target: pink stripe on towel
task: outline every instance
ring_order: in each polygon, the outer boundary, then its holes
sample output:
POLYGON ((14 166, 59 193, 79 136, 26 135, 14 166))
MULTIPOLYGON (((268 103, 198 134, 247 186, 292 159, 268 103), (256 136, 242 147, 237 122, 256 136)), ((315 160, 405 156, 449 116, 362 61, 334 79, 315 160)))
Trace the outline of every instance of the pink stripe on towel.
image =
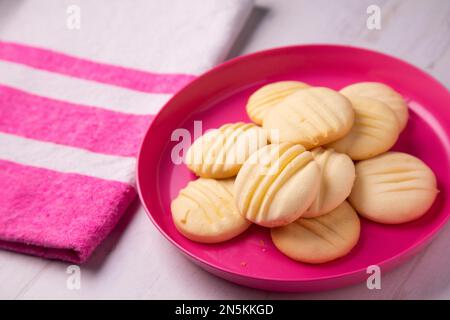
POLYGON ((32 254, 48 258, 59 259, 81 264, 87 259, 94 249, 107 235, 113 228, 135 196, 135 190, 127 184, 90 177, 76 174, 62 173, 0 160, 0 240, 0 247, 6 249, 32 254))
POLYGON ((47 141, 85 149, 95 152, 123 156, 135 156, 138 150, 139 144, 153 116, 133 115, 51 99, 27 93, 23 91, 0 85, 0 131, 39 140, 47 141))
POLYGON ((49 50, 16 43, 0 41, 0 59, 3 60, 23 64, 35 68, 84 79, 149 93, 175 93, 196 77, 192 75, 182 74, 154 73, 92 61, 49 50))

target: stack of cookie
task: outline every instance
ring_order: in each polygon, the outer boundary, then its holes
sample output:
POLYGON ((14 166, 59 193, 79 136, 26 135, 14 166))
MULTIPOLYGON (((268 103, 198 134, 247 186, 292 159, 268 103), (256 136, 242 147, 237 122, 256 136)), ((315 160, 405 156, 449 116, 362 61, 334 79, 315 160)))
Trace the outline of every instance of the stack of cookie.
POLYGON ((360 234, 359 215, 379 223, 394 224, 404 223, 419 218, 431 207, 437 194, 436 179, 430 168, 420 160, 408 154, 388 151, 395 143, 408 122, 408 108, 402 96, 385 84, 369 82, 353 84, 337 92, 328 88, 310 86, 298 81, 281 81, 264 86, 251 95, 246 107, 249 118, 255 123, 230 123, 207 133, 195 141, 186 154, 185 164, 200 178, 189 183, 172 202, 172 216, 177 229, 190 240, 206 243, 215 243, 228 240, 243 232, 253 223, 270 229, 273 242, 280 251, 294 260, 310 263, 324 263, 346 255, 357 244, 360 234))

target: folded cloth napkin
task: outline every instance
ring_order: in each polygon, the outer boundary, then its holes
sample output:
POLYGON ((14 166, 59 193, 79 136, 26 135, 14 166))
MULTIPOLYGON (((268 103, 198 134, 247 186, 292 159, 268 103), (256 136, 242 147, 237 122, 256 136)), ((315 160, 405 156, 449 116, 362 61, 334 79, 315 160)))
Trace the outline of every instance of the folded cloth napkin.
POLYGON ((172 95, 201 72, 211 67, 224 58, 250 11, 252 4, 250 0, 154 0, 114 1, 108 0, 32 1, 0 1, 0 248, 78 263, 84 262, 115 225, 136 195, 134 184, 135 158, 140 142, 153 116, 172 95))

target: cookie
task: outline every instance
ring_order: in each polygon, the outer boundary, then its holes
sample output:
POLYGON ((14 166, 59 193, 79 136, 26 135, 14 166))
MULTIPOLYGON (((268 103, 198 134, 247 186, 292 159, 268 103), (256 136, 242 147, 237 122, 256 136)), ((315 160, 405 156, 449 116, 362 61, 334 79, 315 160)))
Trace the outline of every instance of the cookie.
POLYGON ((289 95, 301 89, 309 87, 310 86, 302 82, 294 81, 281 81, 268 84, 260 88, 253 93, 250 97, 246 106, 246 110, 249 117, 252 121, 261 126, 264 117, 268 110, 269 110, 289 95))
POLYGON ((406 102, 400 94, 390 87, 382 83, 374 82, 360 82, 348 86, 340 90, 341 93, 347 96, 361 96, 370 98, 378 100, 386 104, 393 110, 396 115, 399 125, 400 132, 404 129, 407 123, 408 119, 408 107, 406 102))
POLYGON ((436 177, 432 171, 424 162, 413 156, 405 153, 397 152, 389 152, 371 159, 362 161, 356 164, 356 180, 351 194, 349 200, 359 214, 366 218, 380 223, 391 224, 396 224, 403 223, 417 219, 426 213, 433 203, 437 195, 436 177))
POLYGON ((197 139, 188 150, 186 154, 185 161, 187 167, 199 177, 221 179, 235 176, 247 158, 253 153, 263 146, 267 145, 267 134, 263 129, 253 124, 249 123, 238 122, 224 125, 217 129, 209 131, 197 139))
POLYGON ((314 148, 341 138, 349 132, 353 124, 354 116, 354 112, 350 102, 346 97, 335 91, 327 88, 317 87, 300 90, 288 96, 274 108, 268 111, 263 120, 263 127, 269 131, 269 139, 273 142, 289 142, 301 144, 307 149, 314 148))
POLYGON ((319 147, 311 151, 314 158, 321 170, 320 181, 320 189, 314 201, 311 206, 302 217, 308 218, 315 217, 328 213, 340 205, 350 194, 355 178, 355 169, 354 164, 348 155, 336 152, 332 149, 326 149, 319 147))
POLYGON ((179 192, 179 194, 171 203, 172 218, 178 231, 191 240, 204 243, 216 243, 228 240, 238 235, 247 229, 251 223, 240 215, 235 205, 233 197, 233 189, 234 179, 219 180, 199 178, 199 179, 189 182, 187 186, 179 192))
POLYGON ((289 143, 267 145, 250 156, 237 175, 235 185, 235 199, 240 213, 247 219, 262 226, 271 227, 285 225, 299 218, 310 206, 314 200, 319 189, 320 170, 311 153, 305 150, 302 146, 289 143))
POLYGON ((398 138, 399 132, 398 122, 394 112, 384 103, 374 99, 370 98, 355 96, 348 96, 355 111, 355 118, 353 126, 349 133, 342 138, 327 145, 339 152, 348 154, 354 160, 363 160, 373 157, 389 150, 394 145, 398 138))
POLYGON ((358 242, 360 234, 360 222, 357 214, 347 201, 346 201, 326 215, 314 218, 301 218, 286 226, 272 229, 271 234, 272 240, 275 246, 285 255, 295 260, 308 263, 315 264, 328 262, 347 255, 358 242))

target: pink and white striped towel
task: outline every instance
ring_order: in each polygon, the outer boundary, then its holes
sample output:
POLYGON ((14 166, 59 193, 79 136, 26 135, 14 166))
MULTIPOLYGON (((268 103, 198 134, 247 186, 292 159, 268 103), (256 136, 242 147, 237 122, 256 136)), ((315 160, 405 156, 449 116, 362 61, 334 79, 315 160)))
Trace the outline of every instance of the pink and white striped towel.
POLYGON ((251 0, 130 0, 72 0, 0 1, 0 248, 78 263, 84 262, 115 225, 136 195, 134 187, 135 158, 140 141, 153 116, 170 97, 199 73, 222 61, 252 8, 251 0))

